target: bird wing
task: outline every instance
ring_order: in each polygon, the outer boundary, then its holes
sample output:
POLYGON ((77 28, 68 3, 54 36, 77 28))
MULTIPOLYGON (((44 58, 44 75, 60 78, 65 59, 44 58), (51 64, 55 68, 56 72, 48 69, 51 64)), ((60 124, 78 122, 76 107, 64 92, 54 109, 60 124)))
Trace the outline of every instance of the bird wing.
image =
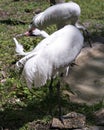
POLYGON ((34 84, 35 88, 45 85, 47 80, 50 79, 51 79, 52 71, 52 70, 51 66, 49 62, 45 57, 44 59, 39 55, 37 55, 31 58, 26 62, 24 66, 23 73, 22 73, 24 78, 25 78, 27 84, 29 88, 32 88, 32 84, 33 86, 34 84))

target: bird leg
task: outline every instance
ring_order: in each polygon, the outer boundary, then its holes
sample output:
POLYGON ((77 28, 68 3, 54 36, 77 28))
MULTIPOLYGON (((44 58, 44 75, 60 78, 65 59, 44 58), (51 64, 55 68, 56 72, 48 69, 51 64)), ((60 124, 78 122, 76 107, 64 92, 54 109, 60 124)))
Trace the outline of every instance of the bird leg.
MULTIPOLYGON (((60 80, 59 78, 56 86, 57 90, 58 102, 58 110, 59 114, 58 112, 59 115, 58 116, 61 121, 61 112, 62 114, 61 109, 61 99, 60 101, 61 97, 60 86, 60 80)), ((52 116, 52 108, 51 103, 52 105, 52 100, 53 88, 52 83, 53 85, 53 78, 52 76, 49 86, 49 93, 50 103, 49 108, 49 112, 52 116)))
POLYGON ((61 94, 60 87, 61 87, 60 80, 63 78, 64 74, 64 73, 62 73, 61 72, 60 77, 58 80, 57 87, 56 85, 57 89, 58 100, 58 104, 59 114, 59 118, 62 122, 62 115, 61 102, 61 94))
POLYGON ((53 88, 52 83, 53 85, 53 78, 52 76, 49 86, 49 101, 50 99, 49 112, 52 117, 52 107, 51 106, 52 102, 52 98, 53 88))
MULTIPOLYGON (((49 101, 50 99, 49 112, 52 117, 52 108, 51 103, 52 105, 52 100, 53 88, 52 83, 53 85, 53 78, 52 76, 49 86, 49 99, 50 97, 49 101)), ((58 106, 59 116, 58 114, 60 120, 61 118, 61 104, 60 97, 61 99, 60 92, 60 79, 58 79, 58 82, 56 86, 57 90, 58 100, 58 106)))
MULTIPOLYGON (((58 101, 58 117, 62 124, 64 124, 63 119, 62 113, 61 102, 61 94, 60 87, 61 87, 60 83, 60 79, 59 78, 57 85, 57 89, 58 101)), ((63 73, 60 75, 63 76, 63 73)))
POLYGON ((60 97, 61 99, 60 90, 60 81, 58 80, 57 86, 57 90, 58 100, 58 104, 59 114, 59 118, 60 118, 62 114, 61 107, 61 102, 60 97))

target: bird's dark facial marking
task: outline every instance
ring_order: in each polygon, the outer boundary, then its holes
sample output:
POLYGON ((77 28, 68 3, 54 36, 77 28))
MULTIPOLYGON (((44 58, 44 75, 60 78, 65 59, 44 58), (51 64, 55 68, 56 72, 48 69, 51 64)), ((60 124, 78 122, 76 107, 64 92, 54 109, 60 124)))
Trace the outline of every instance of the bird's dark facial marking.
POLYGON ((35 29, 36 28, 32 29, 31 29, 24 34, 27 36, 35 36, 33 33, 33 32, 35 29))

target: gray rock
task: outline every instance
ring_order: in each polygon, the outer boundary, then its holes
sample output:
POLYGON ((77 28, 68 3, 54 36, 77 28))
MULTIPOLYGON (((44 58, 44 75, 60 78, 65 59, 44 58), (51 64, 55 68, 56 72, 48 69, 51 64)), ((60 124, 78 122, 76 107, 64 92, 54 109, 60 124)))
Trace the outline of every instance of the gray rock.
POLYGON ((61 120, 58 118, 53 118, 52 124, 52 128, 66 129, 70 129, 83 128, 85 127, 86 117, 84 115, 74 112, 70 112, 72 113, 69 113, 61 118, 63 119, 61 120))
POLYGON ((89 129, 90 130, 104 130, 104 127, 100 126, 94 126, 89 129))
POLYGON ((99 125, 104 126, 104 108, 103 108, 99 110, 94 113, 96 124, 99 125))
POLYGON ((102 126, 90 126, 85 128, 79 129, 72 129, 75 130, 104 130, 104 127, 102 126))

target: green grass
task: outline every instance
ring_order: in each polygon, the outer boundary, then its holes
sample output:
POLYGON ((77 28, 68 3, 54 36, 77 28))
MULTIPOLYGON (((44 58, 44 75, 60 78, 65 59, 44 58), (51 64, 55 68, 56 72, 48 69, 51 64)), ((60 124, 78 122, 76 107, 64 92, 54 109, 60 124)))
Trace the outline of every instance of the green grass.
MULTIPOLYGON (((51 119, 48 110, 50 104, 51 106, 51 101, 49 97, 48 87, 46 86, 37 90, 30 92, 27 87, 25 83, 21 81, 20 80, 18 72, 15 71, 15 63, 19 58, 19 57, 15 55, 15 46, 12 39, 15 35, 21 33, 25 32, 28 28, 28 26, 31 21, 34 14, 35 10, 39 8, 43 10, 49 6, 49 3, 46 2, 41 0, 37 2, 34 1, 36 0, 20 0, 16 2, 17 1, 11 0, 1 0, 0 3, 0 58, 0 82, 1 80, 0 87, 0 128, 6 128, 10 130, 14 130, 18 129, 20 130, 24 130, 28 129, 29 125, 29 122, 40 120, 46 122, 51 119)), ((89 24, 88 28, 92 35, 104 36, 104 0, 75 0, 81 7, 82 13, 80 19, 81 23, 89 23, 89 24)), ((64 95, 63 95, 62 99, 63 109, 63 114, 65 114, 70 111, 76 111, 85 114, 87 118, 88 123, 91 122, 92 117, 93 117, 92 113, 97 110, 103 107, 104 107, 103 101, 95 105, 89 106, 88 106, 84 104, 78 104, 70 103, 69 98, 64 95)), ((18 39, 24 46, 26 50, 29 50, 35 46, 41 39, 42 38, 28 38, 23 37, 23 38, 18 39)), ((52 99, 53 103, 51 107, 53 108, 53 116, 57 116, 58 111, 57 102, 57 97, 56 90, 54 87, 54 91, 52 99)), ((55 27, 48 27, 46 30, 50 33, 54 32, 55 27)))

